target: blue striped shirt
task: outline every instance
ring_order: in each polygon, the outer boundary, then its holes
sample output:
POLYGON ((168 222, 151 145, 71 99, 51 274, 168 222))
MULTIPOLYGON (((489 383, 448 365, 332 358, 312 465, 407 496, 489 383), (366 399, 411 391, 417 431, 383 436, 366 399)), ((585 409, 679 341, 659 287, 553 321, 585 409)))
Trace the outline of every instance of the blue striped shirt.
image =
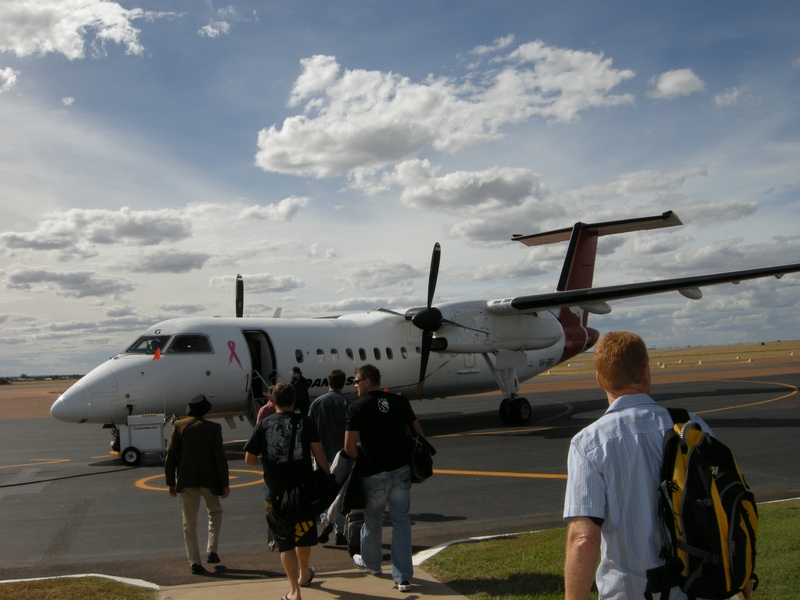
MULTIPOLYGON (((596 576, 600 600, 642 599, 646 583, 646 570, 664 564, 658 556, 660 544, 657 515, 658 488, 664 433, 673 427, 668 411, 644 393, 618 397, 602 417, 572 438, 568 459, 568 478, 563 518, 590 517, 604 519, 601 531, 601 557, 596 576)), ((686 596, 676 588, 670 595, 671 600, 685 600, 686 596)), ((692 419, 710 432, 707 425, 693 414, 692 419)))

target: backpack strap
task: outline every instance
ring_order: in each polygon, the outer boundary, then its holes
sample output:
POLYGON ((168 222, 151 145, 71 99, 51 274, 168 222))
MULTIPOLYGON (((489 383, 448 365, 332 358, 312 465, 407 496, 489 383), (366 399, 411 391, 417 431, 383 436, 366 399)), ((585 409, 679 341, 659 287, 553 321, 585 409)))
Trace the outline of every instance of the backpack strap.
POLYGON ((674 424, 682 424, 687 422, 691 419, 687 410, 682 408, 667 408, 667 409, 674 424))

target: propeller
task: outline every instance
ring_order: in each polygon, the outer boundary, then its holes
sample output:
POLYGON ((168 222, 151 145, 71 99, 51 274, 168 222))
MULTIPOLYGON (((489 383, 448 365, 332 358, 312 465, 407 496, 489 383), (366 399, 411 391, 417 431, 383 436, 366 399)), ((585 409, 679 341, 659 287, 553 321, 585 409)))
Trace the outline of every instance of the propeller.
POLYGON ((244 292, 244 285, 242 277, 239 273, 236 278, 236 318, 243 318, 244 292))
MULTIPOLYGON (((421 359, 419 381, 417 389, 417 396, 421 395, 424 384, 433 337, 433 333, 441 328, 444 321, 440 310, 432 306, 437 281, 441 255, 441 248, 438 242, 434 246, 431 262, 428 287, 427 306, 414 312, 410 317, 411 322, 422 331, 421 359)), ((406 318, 410 318, 407 313, 406 318)))

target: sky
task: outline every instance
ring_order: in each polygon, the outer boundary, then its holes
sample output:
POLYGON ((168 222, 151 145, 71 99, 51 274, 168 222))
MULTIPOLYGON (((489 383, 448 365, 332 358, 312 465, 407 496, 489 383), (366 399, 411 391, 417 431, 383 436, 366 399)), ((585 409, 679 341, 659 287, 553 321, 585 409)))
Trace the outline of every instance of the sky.
MULTIPOLYGON (((608 285, 800 262, 800 4, 794 2, 476 1, 326 1, 4 0, 0 4, 0 375, 83 373, 130 345, 144 329, 164 319, 185 316, 235 316, 234 279, 245 277, 245 316, 268 317, 280 306, 283 318, 334 315, 380 307, 403 308, 424 304, 432 249, 440 241, 443 255, 435 301, 500 298, 554 291, 567 244, 527 248, 510 237, 594 222, 677 212, 684 227, 601 238, 594 285, 608 285)), ((676 292, 612 303, 613 313, 589 320, 600 331, 635 330, 652 347, 722 344, 800 338, 800 274, 705 288, 702 301, 688 300, 676 292)))

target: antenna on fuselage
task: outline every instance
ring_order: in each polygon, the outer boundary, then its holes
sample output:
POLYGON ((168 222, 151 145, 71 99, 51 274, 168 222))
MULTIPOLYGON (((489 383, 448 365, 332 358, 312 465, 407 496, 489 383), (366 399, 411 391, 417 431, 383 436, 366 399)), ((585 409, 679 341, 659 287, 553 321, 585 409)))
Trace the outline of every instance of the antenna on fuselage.
POLYGON ((242 277, 240 274, 237 274, 236 281, 236 318, 243 318, 244 292, 244 285, 242 277))

